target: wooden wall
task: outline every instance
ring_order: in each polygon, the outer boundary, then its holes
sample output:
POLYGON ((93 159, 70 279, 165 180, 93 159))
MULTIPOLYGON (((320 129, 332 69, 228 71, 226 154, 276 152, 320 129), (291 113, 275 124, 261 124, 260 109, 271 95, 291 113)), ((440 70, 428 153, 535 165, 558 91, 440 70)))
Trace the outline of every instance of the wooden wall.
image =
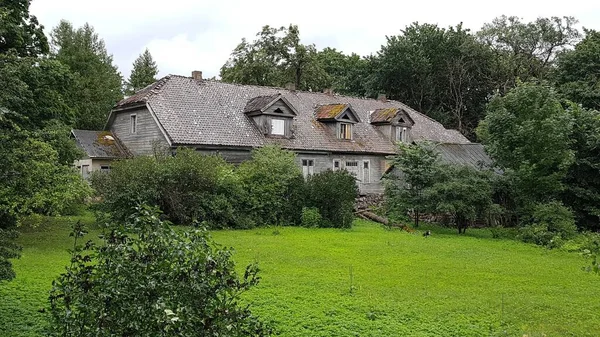
POLYGON ((169 145, 156 122, 150 113, 145 107, 140 109, 125 111, 116 113, 113 123, 109 129, 114 133, 133 155, 144 155, 153 154, 154 146, 159 146, 164 147, 169 145), (130 115, 136 115, 137 126, 136 133, 131 133, 130 115))

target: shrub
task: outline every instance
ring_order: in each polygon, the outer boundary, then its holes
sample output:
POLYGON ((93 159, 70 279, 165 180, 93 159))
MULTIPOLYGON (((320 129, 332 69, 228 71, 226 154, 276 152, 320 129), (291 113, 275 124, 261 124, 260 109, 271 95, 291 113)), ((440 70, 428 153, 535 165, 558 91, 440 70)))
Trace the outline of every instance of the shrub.
POLYGON ((533 243, 551 248, 559 247, 563 245, 565 241, 575 236, 577 229, 575 223, 574 216, 571 210, 564 206, 561 202, 554 201, 548 203, 536 205, 533 212, 533 218, 531 223, 521 229, 521 238, 523 241, 533 243))
POLYGON ((76 247, 72 252, 71 265, 53 284, 50 297, 52 319, 51 324, 51 335, 57 336, 265 336, 271 332, 246 308, 239 305, 240 295, 259 281, 257 265, 247 266, 242 280, 238 277, 229 251, 216 248, 206 230, 175 231, 165 222, 161 222, 158 212, 148 207, 140 207, 125 226, 113 226, 107 229, 104 247, 95 246, 90 240, 84 245, 77 245, 77 241, 84 233, 80 224, 75 226, 76 247))
POLYGON ((304 207, 302 210, 301 221, 301 225, 304 227, 320 227, 322 222, 322 217, 317 208, 313 207, 304 207))
POLYGON ((351 174, 344 170, 338 171, 328 170, 311 176, 307 179, 305 188, 306 198, 305 207, 314 207, 318 209, 323 219, 322 224, 323 227, 336 227, 347 228, 351 227, 352 221, 354 216, 353 211, 355 200, 358 194, 358 190, 355 179, 351 174))
POLYGON ((237 172, 244 191, 243 195, 245 207, 243 211, 247 214, 259 225, 271 225, 290 224, 293 218, 299 219, 301 210, 290 208, 288 204, 292 194, 292 186, 298 183, 298 179, 302 177, 301 172, 295 161, 295 155, 292 151, 283 150, 275 146, 267 146, 253 150, 252 159, 243 163, 238 167, 237 172), (285 214, 289 211, 294 214, 285 214))

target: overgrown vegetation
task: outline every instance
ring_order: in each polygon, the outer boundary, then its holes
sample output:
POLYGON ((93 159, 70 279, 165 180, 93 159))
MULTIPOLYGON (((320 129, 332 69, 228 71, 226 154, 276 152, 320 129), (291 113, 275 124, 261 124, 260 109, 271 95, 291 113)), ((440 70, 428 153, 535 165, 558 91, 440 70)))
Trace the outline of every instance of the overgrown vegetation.
POLYGON ((71 264, 54 283, 50 295, 50 311, 52 318, 50 329, 52 336, 99 336, 132 335, 190 336, 199 334, 209 336, 266 336, 270 332, 247 308, 239 304, 241 294, 258 283, 258 268, 254 264, 247 266, 242 279, 238 277, 229 251, 217 248, 205 229, 189 229, 185 231, 176 231, 167 223, 160 220, 159 213, 151 208, 142 206, 130 217, 125 225, 112 225, 105 229, 104 244, 98 246, 90 240, 84 244, 79 242, 85 233, 83 226, 78 223, 73 228, 75 243, 71 253, 71 264))
POLYGON ((191 149, 178 149, 176 156, 139 157, 114 164, 110 173, 98 172, 91 177, 92 184, 102 200, 97 209, 109 214, 115 221, 125 221, 139 202, 161 207, 168 219, 178 224, 188 225, 196 221, 205 223, 212 228, 246 228, 269 225, 300 225, 303 207, 315 207, 323 218, 319 225, 323 227, 350 227, 353 216, 353 206, 357 191, 355 180, 348 172, 325 172, 312 176, 305 182, 295 160, 295 153, 268 145, 253 151, 251 160, 245 162, 236 168, 223 160, 220 156, 199 154, 191 149))

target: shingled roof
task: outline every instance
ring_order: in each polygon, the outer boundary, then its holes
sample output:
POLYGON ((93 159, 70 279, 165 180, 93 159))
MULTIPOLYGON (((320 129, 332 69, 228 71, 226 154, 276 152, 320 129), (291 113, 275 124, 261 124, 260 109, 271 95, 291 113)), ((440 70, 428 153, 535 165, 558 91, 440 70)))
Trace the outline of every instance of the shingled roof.
POLYGON ((477 168, 491 168, 493 163, 490 157, 486 153, 482 144, 474 143, 467 144, 440 144, 435 148, 439 151, 442 161, 451 164, 465 165, 477 168))
MULTIPOLYGON (((156 85, 149 86, 138 100, 146 103, 159 121, 173 145, 214 145, 248 147, 257 147, 274 143, 288 149, 297 150, 314 150, 338 152, 358 152, 392 154, 396 151, 394 144, 369 123, 371 112, 378 109, 391 108, 399 108, 406 112, 414 122, 411 133, 413 139, 425 139, 442 143, 470 143, 461 133, 445 129, 441 124, 399 102, 393 101, 383 102, 377 100, 310 92, 295 91, 279 88, 232 84, 208 80, 199 81, 186 77, 171 75, 158 81, 156 85), (294 119, 294 130, 292 138, 271 138, 261 133, 252 120, 245 112, 265 104, 267 100, 275 99, 279 95, 298 112, 294 119), (353 140, 338 139, 335 133, 323 123, 316 120, 315 113, 318 106, 337 105, 350 106, 361 122, 353 126, 353 140)), ((122 106, 122 101, 116 107, 122 106)))
POLYGON ((110 131, 71 130, 71 132, 78 145, 86 154, 89 158, 104 159, 114 159, 125 158, 129 156, 129 152, 110 131))

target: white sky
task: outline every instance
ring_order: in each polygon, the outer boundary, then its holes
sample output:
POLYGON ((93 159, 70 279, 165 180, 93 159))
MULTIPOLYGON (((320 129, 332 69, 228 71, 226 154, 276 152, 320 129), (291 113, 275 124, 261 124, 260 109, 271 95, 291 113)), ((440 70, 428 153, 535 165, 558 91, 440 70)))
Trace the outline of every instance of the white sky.
POLYGON ((202 70, 205 77, 216 76, 234 48, 244 36, 251 41, 261 27, 267 24, 274 27, 287 26, 291 23, 299 25, 302 43, 314 43, 318 49, 332 47, 347 53, 353 52, 363 55, 375 53, 385 41, 385 35, 396 35, 407 25, 413 22, 432 23, 445 27, 463 22, 465 27, 476 30, 499 15, 518 16, 529 22, 537 17, 562 16, 575 16, 583 27, 600 30, 600 1, 575 0, 565 1, 516 0, 488 1, 462 0, 368 1, 306 0, 286 1, 264 0, 247 1, 239 0, 172 0, 168 1, 142 0, 33 0, 30 10, 31 14, 36 15, 48 31, 62 19, 70 20, 77 28, 88 21, 106 42, 107 49, 114 57, 114 61, 125 78, 129 77, 132 61, 148 47, 159 67, 160 75, 174 74, 190 76, 192 70, 202 70))

